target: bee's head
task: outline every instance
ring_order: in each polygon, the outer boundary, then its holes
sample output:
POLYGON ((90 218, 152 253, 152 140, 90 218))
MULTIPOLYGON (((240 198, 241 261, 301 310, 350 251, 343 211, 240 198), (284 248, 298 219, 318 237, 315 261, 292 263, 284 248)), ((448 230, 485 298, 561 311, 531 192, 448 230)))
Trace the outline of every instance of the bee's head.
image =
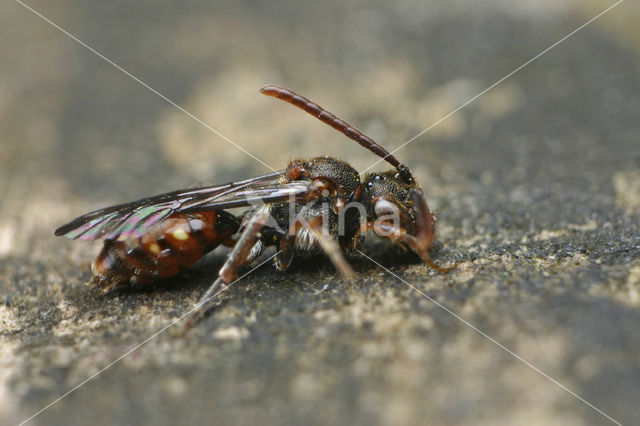
POLYGON ((432 246, 435 229, 435 219, 428 208, 421 189, 413 179, 408 180, 398 169, 381 173, 372 173, 366 176, 364 182, 364 193, 362 199, 367 211, 367 222, 380 222, 380 227, 374 228, 378 231, 386 229, 390 232, 400 230, 424 242, 426 250, 432 246))

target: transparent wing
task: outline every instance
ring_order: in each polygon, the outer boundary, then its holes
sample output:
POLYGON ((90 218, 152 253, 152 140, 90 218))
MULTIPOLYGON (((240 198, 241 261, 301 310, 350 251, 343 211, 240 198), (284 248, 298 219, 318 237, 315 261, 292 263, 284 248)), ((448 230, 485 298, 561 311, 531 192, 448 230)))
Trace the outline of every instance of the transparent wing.
POLYGON ((282 184, 279 181, 282 171, 241 181, 222 185, 180 190, 97 210, 79 217, 57 229, 55 235, 72 239, 93 240, 101 238, 107 239, 139 237, 167 218, 177 213, 201 211, 246 206, 262 201, 266 203, 300 196, 306 192, 309 182, 299 181, 282 184))

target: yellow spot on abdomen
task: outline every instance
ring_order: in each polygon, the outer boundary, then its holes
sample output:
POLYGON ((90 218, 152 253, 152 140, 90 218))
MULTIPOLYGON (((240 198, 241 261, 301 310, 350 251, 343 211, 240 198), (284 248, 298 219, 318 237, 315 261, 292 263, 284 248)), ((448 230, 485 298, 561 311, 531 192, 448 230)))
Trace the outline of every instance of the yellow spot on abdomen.
POLYGON ((155 243, 153 243, 149 245, 149 251, 154 254, 157 255, 161 252, 159 245, 155 243))
POLYGON ((184 241, 185 240, 189 238, 189 236, 185 230, 181 228, 179 228, 174 231, 173 231, 172 235, 175 239, 184 241))

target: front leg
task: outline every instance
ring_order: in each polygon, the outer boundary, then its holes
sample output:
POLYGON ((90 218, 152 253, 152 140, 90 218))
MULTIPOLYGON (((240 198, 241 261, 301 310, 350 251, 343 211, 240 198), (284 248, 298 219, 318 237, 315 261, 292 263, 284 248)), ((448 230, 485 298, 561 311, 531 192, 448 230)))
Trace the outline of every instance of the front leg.
POLYGON ((367 222, 362 225, 359 232, 366 232, 369 230, 373 229, 376 234, 380 236, 384 236, 397 243, 403 243, 410 247, 412 251, 419 255, 430 267, 440 273, 445 273, 457 267, 455 263, 446 267, 439 266, 432 260, 425 245, 415 237, 407 233, 407 231, 403 228, 394 226, 388 223, 375 221, 377 222, 367 222))

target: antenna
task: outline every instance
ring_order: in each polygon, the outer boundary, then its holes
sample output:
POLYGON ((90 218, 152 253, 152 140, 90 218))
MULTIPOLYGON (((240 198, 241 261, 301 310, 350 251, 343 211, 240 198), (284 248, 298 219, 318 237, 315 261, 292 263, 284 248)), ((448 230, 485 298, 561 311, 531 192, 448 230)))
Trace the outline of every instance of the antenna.
POLYGON ((259 90, 262 94, 280 99, 302 109, 347 136, 372 152, 394 166, 407 183, 413 183, 413 178, 409 169, 398 161, 397 158, 376 142, 356 128, 346 122, 305 97, 298 94, 291 90, 273 85, 266 85, 259 90))

